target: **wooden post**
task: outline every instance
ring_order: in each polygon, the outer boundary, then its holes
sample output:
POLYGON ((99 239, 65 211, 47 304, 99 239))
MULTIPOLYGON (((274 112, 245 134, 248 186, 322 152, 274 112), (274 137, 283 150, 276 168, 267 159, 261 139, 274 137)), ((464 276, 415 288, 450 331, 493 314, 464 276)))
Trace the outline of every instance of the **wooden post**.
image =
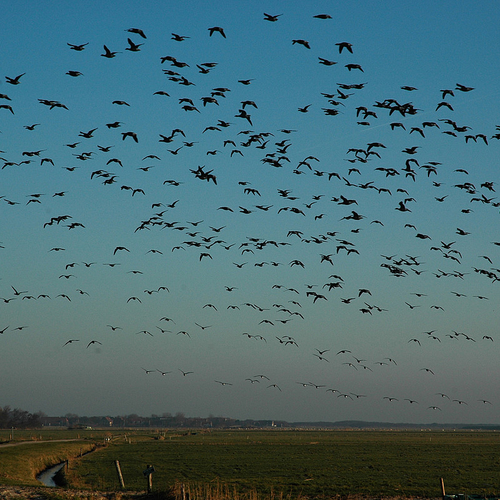
MULTIPOLYGON (((147 476, 147 492, 150 493, 152 492, 152 474, 150 471, 149 474, 147 476)), ((151 466, 152 465, 148 465, 147 468, 150 468, 151 466)))
POLYGON ((445 496, 445 492, 444 479, 442 478, 440 478, 441 492, 443 500, 445 496))
POLYGON ((155 467, 151 465, 147 465, 145 470, 143 471, 143 475, 146 477, 147 481, 147 492, 150 493, 152 492, 152 475, 155 471, 155 467))
POLYGON ((121 488, 124 489, 125 489, 124 481, 123 478, 119 462, 117 459, 115 462, 116 469, 118 474, 118 476, 121 488))

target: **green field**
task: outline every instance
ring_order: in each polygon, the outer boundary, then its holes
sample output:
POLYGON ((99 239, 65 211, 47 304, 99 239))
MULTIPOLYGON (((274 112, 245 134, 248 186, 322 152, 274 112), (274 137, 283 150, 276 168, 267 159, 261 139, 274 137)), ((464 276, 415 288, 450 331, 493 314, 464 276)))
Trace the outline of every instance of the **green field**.
MULTIPOLYGON (((103 490, 119 490, 119 483, 115 466, 116 459, 120 462, 126 488, 130 490, 146 490, 146 480, 142 474, 147 465, 154 465, 153 491, 178 490, 182 483, 192 498, 252 498, 289 497, 325 498, 343 496, 388 497, 437 497, 441 496, 440 477, 444 478, 447 494, 463 493, 493 496, 500 494, 500 433, 493 432, 315 431, 236 431, 190 432, 167 431, 154 433, 130 431, 107 433, 111 438, 108 444, 85 456, 70 459, 67 475, 68 487, 103 490)), ((18 461, 24 453, 41 451, 38 445, 0 449, 0 462, 13 460, 14 449, 18 461)), ((102 444, 104 434, 92 434, 96 444, 102 444)), ((82 433, 90 444, 89 430, 82 433)))

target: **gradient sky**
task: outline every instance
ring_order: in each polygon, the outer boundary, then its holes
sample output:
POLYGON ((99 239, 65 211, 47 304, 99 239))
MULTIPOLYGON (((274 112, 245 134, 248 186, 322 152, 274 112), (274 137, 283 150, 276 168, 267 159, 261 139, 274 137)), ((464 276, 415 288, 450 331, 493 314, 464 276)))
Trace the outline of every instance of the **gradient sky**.
POLYGON ((175 413, 297 421, 357 419, 402 422, 498 423, 500 401, 499 352, 500 248, 498 184, 500 120, 498 2, 482 1, 480 10, 461 2, 307 2, 149 1, 125 2, 10 2, 3 10, 0 122, 0 404, 50 414, 110 415, 175 413), (117 55, 103 58, 104 45, 117 55), (338 45, 352 43, 352 53, 338 45))

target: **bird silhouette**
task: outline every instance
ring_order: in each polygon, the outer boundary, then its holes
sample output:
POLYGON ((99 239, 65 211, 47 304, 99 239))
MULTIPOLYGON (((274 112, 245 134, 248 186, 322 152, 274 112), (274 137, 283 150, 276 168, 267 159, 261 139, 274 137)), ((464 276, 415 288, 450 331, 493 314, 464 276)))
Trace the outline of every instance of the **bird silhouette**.
POLYGON ((109 59, 113 58, 120 52, 115 51, 111 51, 105 44, 103 47, 104 48, 104 52, 101 56, 109 59))
POLYGON ((21 83, 20 80, 26 73, 22 73, 13 78, 6 76, 6 83, 13 85, 18 85, 21 83))
POLYGON ((226 36, 223 28, 217 26, 213 26, 215 27, 208 28, 209 32, 209 36, 211 36, 215 33, 219 33, 222 37, 226 38, 226 36))

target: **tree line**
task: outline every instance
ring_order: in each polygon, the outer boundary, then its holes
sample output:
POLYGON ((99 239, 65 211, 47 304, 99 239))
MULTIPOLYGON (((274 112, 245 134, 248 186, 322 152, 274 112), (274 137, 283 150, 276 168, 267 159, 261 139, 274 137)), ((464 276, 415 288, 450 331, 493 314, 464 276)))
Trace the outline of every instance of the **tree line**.
POLYGON ((10 406, 0 407, 0 428, 33 428, 41 426, 41 419, 41 412, 33 413, 17 408, 12 409, 10 406))

